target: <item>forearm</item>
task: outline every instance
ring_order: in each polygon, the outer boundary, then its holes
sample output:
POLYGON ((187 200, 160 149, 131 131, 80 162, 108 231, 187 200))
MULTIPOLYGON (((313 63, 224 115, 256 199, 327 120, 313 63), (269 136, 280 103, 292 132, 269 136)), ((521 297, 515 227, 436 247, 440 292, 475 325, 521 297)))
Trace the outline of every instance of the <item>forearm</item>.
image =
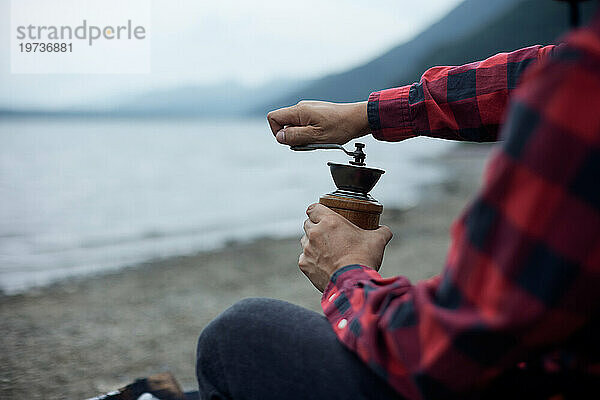
POLYGON ((388 141, 398 141, 417 136, 426 136, 465 141, 496 141, 509 98, 524 71, 530 64, 546 57, 555 46, 534 46, 509 53, 500 53, 480 62, 459 66, 434 67, 425 72, 419 82, 406 86, 374 92, 369 96, 368 111, 369 126, 375 138, 388 141))

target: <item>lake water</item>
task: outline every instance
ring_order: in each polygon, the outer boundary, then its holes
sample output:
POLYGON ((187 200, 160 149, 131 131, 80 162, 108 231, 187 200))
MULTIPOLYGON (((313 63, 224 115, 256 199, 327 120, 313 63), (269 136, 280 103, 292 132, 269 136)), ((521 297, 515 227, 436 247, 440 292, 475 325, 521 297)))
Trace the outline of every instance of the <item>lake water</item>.
MULTIPOLYGON (((72 276, 102 272, 153 259, 217 248, 232 240, 248 240, 259 236, 280 237, 300 234, 306 206, 334 188, 326 161, 346 163, 348 157, 338 151, 294 152, 276 143, 263 119, 235 120, 224 122, 200 120, 150 119, 146 120, 58 119, 0 119, 0 289, 7 293, 14 293, 72 276)), ((414 139, 398 144, 380 143, 369 137, 361 140, 367 144, 367 165, 387 170, 371 194, 387 207, 405 207, 417 202, 418 186, 443 179, 443 172, 420 160, 424 156, 433 157, 447 149, 450 143, 431 139, 414 139)))

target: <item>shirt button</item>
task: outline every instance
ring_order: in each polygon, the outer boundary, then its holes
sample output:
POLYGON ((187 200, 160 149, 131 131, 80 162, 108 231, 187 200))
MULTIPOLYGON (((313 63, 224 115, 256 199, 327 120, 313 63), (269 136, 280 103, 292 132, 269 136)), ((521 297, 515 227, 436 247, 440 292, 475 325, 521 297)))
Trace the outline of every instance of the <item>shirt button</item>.
POLYGON ((333 293, 328 299, 329 302, 331 302, 337 297, 337 293, 333 293))
POLYGON ((345 319, 343 319, 339 321, 337 325, 338 329, 343 329, 347 326, 347 322, 349 322, 345 319))

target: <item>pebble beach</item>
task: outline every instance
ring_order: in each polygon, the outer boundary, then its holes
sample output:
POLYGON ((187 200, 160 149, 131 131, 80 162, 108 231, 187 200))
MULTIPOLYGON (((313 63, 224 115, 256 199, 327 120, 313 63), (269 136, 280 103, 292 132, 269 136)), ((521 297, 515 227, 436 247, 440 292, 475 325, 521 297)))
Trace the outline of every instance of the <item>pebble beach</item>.
MULTIPOLYGON (((110 273, 64 281, 16 295, 0 296, 0 399, 85 399, 116 388, 137 378, 163 371, 171 371, 187 391, 195 388, 195 348, 198 335, 209 321, 236 301, 249 297, 270 297, 285 300, 320 312, 320 295, 298 269, 297 261, 300 250, 299 237, 273 239, 265 237, 249 242, 230 242, 221 249, 143 263, 110 273)), ((450 225, 477 191, 491 147, 486 145, 459 145, 435 159, 423 159, 422 163, 435 163, 450 172, 448 180, 421 188, 421 202, 408 209, 385 209, 381 221, 392 229, 394 237, 387 247, 381 273, 385 276, 404 275, 415 281, 433 276, 442 270, 449 241, 450 225)))

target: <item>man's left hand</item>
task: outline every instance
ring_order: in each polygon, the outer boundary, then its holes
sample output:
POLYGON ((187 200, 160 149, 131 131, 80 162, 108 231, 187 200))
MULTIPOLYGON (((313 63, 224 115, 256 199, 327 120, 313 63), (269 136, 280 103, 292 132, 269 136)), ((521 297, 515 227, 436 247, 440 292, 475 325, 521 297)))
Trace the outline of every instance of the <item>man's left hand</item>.
POLYGON ((323 292, 334 272, 341 267, 352 264, 361 264, 378 270, 381 264, 385 247, 392 237, 392 232, 387 226, 381 226, 375 230, 363 230, 325 206, 317 203, 309 206, 306 212, 308 217, 304 224, 305 234, 301 240, 303 252, 300 256, 298 264, 301 270, 319 291, 323 292))

